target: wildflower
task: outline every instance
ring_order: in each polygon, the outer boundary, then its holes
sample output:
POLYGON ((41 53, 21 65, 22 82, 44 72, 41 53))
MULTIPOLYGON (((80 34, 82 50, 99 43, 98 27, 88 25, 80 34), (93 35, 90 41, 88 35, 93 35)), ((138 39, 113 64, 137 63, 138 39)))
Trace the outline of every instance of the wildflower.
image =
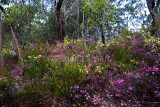
POLYGON ((84 54, 86 52, 82 51, 81 54, 84 54))
POLYGON ((28 56, 29 60, 31 57, 32 56, 28 56))
POLYGON ((34 49, 34 44, 30 44, 31 49, 34 49))
POLYGON ((143 66, 147 66, 146 62, 142 61, 141 62, 142 67, 143 66))
POLYGON ((39 55, 38 58, 41 58, 42 56, 43 55, 39 55))
POLYGON ((145 56, 146 58, 150 58, 151 57, 151 53, 149 52, 147 52, 145 56))
POLYGON ((153 69, 149 67, 148 67, 146 71, 151 71, 153 69))
POLYGON ((156 93, 155 96, 157 98, 159 98, 160 97, 160 93, 156 93))
POLYGON ((153 67, 153 71, 158 72, 159 72, 159 68, 155 66, 153 67))
POLYGON ((133 87, 129 86, 131 87, 128 87, 129 90, 134 90, 133 87))
POLYGON ((90 42, 94 40, 91 38, 83 41, 88 42, 90 42))
POLYGON ((79 99, 81 96, 82 95, 75 95, 75 98, 79 99))
POLYGON ((74 86, 75 89, 79 89, 79 86, 74 86))
POLYGON ((73 45, 72 48, 73 49, 77 49, 77 46, 73 45))
POLYGON ((95 105, 100 104, 101 100, 102 101, 99 97, 101 96, 99 95, 94 95, 93 101, 92 101, 95 105))

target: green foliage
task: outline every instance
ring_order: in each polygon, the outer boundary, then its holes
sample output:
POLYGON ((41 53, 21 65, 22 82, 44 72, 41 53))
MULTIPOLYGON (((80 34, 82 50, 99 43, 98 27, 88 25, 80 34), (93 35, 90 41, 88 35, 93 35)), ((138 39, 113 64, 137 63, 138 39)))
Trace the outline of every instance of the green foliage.
MULTIPOLYGON (((44 24, 42 24, 41 28, 41 32, 40 34, 36 35, 38 34, 37 33, 39 33, 39 31, 35 34, 38 38, 39 36, 38 40, 39 38, 42 42, 46 42, 47 41, 51 43, 55 43, 60 39, 59 36, 59 25, 57 20, 56 15, 54 11, 55 10, 51 10, 51 12, 47 14, 47 17, 49 18, 46 19, 44 24)), ((65 23, 65 27, 64 25, 66 32, 66 33, 69 37, 70 39, 74 39, 76 37, 77 33, 77 32, 79 28, 78 23, 79 25, 79 21, 76 20, 76 18, 77 18, 75 14, 73 14, 72 17, 68 17, 68 18, 65 23)), ((64 15, 63 11, 61 13, 63 18, 63 13, 64 15)))
POLYGON ((0 3, 5 4, 9 4, 10 2, 10 0, 0 0, 0 3))
POLYGON ((32 52, 31 50, 30 55, 29 57, 28 55, 29 60, 29 64, 30 66, 26 68, 23 69, 25 73, 27 73, 29 75, 30 79, 35 79, 39 78, 43 76, 44 72, 46 69, 46 62, 47 64, 46 60, 42 60, 42 56, 40 55, 36 57, 33 55, 35 55, 33 50, 32 52))
POLYGON ((39 106, 39 102, 40 102, 42 97, 43 97, 47 94, 45 82, 43 85, 42 81, 42 77, 43 78, 45 73, 48 71, 47 66, 47 60, 44 59, 43 60, 41 55, 37 56, 35 56, 36 51, 34 50, 32 50, 29 55, 28 58, 28 62, 25 62, 25 65, 23 69, 21 70, 23 70, 23 74, 21 75, 25 75, 22 78, 22 79, 27 82, 23 85, 23 90, 17 92, 18 98, 19 96, 22 100, 23 98, 23 103, 21 104, 24 104, 29 101, 30 103, 30 105, 35 106, 39 106))
MULTIPOLYGON (((129 49, 130 45, 132 47, 131 43, 130 42, 131 38, 129 37, 124 38, 126 39, 122 38, 117 38, 113 41, 115 42, 111 41, 106 42, 105 46, 106 46, 108 50, 107 49, 107 53, 108 53, 113 56, 113 57, 115 61, 115 66, 117 66, 117 68, 115 69, 117 69, 119 73, 121 73, 125 71, 126 72, 128 72, 133 69, 139 66, 139 62, 136 61, 138 61, 137 59, 138 55, 137 57, 133 56, 135 55, 133 54, 131 49, 129 49), (131 60, 134 59, 136 60, 131 60), (118 67, 119 66, 121 67, 118 67)), ((108 68, 109 67, 113 65, 107 64, 108 68)))
POLYGON ((12 103, 13 103, 14 99, 14 98, 16 95, 15 82, 14 84, 13 79, 11 75, 10 76, 10 72, 5 69, 4 68, 2 72, 0 72, 0 97, 2 105, 4 103, 9 103, 7 104, 12 103))
POLYGON ((83 8, 84 13, 85 11, 85 15, 89 15, 88 21, 89 23, 88 22, 89 27, 92 27, 96 25, 103 25, 103 26, 107 24, 109 22, 113 23, 112 24, 114 23, 114 19, 115 9, 116 9, 114 5, 109 4, 108 1, 104 0, 91 0, 93 1, 86 0, 82 0, 83 8), (102 20, 104 19, 102 18, 107 16, 109 18, 106 20, 102 20))
POLYGON ((131 50, 124 48, 126 47, 119 46, 115 46, 114 54, 114 58, 118 61, 120 61, 122 63, 128 63, 130 60, 130 56, 131 58, 130 53, 129 51, 131 50))
MULTIPOLYGON (((17 96, 22 99, 23 99, 22 105, 27 105, 28 101, 30 106, 35 106, 33 107, 37 106, 35 107, 39 106, 38 107, 40 106, 39 102, 40 104, 41 99, 43 96, 39 93, 37 92, 39 92, 38 89, 35 89, 34 88, 34 92, 32 88, 33 87, 28 86, 24 86, 23 88, 24 90, 22 93, 21 91, 17 92, 17 96)), ((40 90, 41 90, 43 89, 39 89, 40 90)))
POLYGON ((50 69, 49 69, 50 71, 48 75, 47 73, 45 77, 46 79, 49 83, 48 85, 49 85, 50 90, 53 95, 61 97, 67 97, 64 95, 69 95, 69 93, 71 86, 77 85, 80 86, 84 84, 82 82, 86 79, 86 75, 85 77, 83 66, 81 66, 76 63, 72 63, 68 64, 67 62, 61 62, 57 60, 55 63, 54 61, 50 59, 50 69), (80 69, 81 67, 81 71, 80 69))
POLYGON ((132 31, 127 29, 124 29, 122 33, 123 36, 132 36, 132 31))
POLYGON ((43 41, 46 42, 44 41, 49 41, 51 43, 57 42, 55 41, 59 39, 58 36, 59 38, 59 32, 57 32, 59 29, 58 21, 57 21, 55 12, 52 10, 48 15, 48 19, 47 19, 45 24, 41 27, 42 29, 41 33, 42 32, 40 35, 36 35, 41 37, 39 37, 43 43, 43 41))
POLYGON ((9 49, 3 49, 1 52, 2 56, 6 57, 7 56, 15 56, 16 54, 16 52, 9 49))
POLYGON ((27 43, 23 50, 21 50, 23 54, 24 59, 26 60, 31 59, 32 56, 35 60, 36 59, 41 60, 42 57, 47 57, 50 52, 50 50, 48 46, 50 45, 46 43, 47 44, 39 43, 32 44, 28 43, 30 44, 27 43))
POLYGON ((23 23, 23 22, 27 21, 27 17, 33 18, 36 12, 36 9, 33 7, 25 5, 14 5, 8 8, 7 9, 7 13, 10 13, 8 14, 9 18, 7 20, 11 23, 13 23, 11 24, 15 27, 13 28, 17 28, 19 24, 23 23))
POLYGON ((14 90, 15 92, 14 88, 14 84, 10 83, 9 84, 7 80, 6 82, 5 78, 4 81, 1 77, 0 84, 0 97, 4 102, 2 103, 8 103, 12 102, 15 96, 16 91, 15 93, 14 90))

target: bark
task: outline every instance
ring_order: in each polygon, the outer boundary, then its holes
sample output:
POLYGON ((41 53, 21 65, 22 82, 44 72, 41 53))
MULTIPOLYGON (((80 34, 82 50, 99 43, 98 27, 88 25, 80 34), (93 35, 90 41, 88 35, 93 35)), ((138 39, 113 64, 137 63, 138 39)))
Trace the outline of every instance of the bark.
POLYGON ((1 55, 2 47, 2 26, 1 13, 0 15, 0 71, 2 71, 4 63, 3 60, 2 53, 1 55))
MULTIPOLYGON (((10 22, 8 22, 9 27, 11 31, 12 37, 15 43, 16 49, 18 54, 18 58, 21 64, 23 65, 23 61, 20 50, 20 47, 18 43, 18 40, 17 40, 15 32, 14 32, 10 22)), ((7 20, 8 18, 8 16, 5 11, 3 7, 0 5, 0 9, 1 9, 3 13, 6 18, 7 20)))
POLYGON ((156 4, 155 1, 156 0, 146 0, 148 9, 151 15, 153 20, 152 23, 153 30, 152 31, 152 36, 155 35, 156 35, 156 37, 160 36, 159 33, 160 33, 159 30, 159 22, 157 14, 155 10, 153 9, 158 8, 159 4, 160 1, 158 0, 156 4))
POLYGON ((101 25, 101 33, 102 39, 102 43, 105 44, 105 40, 104 33, 104 27, 105 26, 101 25))
POLYGON ((86 35, 85 39, 88 39, 89 33, 88 22, 86 22, 87 24, 86 31, 85 35, 86 35))
POLYGON ((60 0, 58 1, 56 0, 56 6, 55 12, 57 16, 58 24, 59 22, 60 32, 60 41, 63 42, 64 40, 64 38, 66 35, 64 27, 64 21, 61 16, 60 11, 63 1, 64 0, 60 0))
POLYGON ((24 20, 24 22, 19 25, 16 29, 15 31, 18 31, 26 22, 26 20, 24 20))
POLYGON ((79 27, 80 29, 79 22, 79 3, 78 1, 77 10, 77 20, 78 26, 77 35, 79 39, 79 30, 80 32, 79 27))
MULTIPOLYGON (((87 38, 91 35, 89 35, 89 29, 88 22, 89 21, 85 20, 85 25, 87 25, 86 30, 86 34, 85 32, 86 38, 84 39, 89 39, 87 38)), ((84 18, 87 19, 88 19, 89 16, 88 15, 84 18)))
POLYGON ((84 39, 84 10, 83 12, 83 19, 82 26, 83 24, 82 31, 82 39, 84 39))

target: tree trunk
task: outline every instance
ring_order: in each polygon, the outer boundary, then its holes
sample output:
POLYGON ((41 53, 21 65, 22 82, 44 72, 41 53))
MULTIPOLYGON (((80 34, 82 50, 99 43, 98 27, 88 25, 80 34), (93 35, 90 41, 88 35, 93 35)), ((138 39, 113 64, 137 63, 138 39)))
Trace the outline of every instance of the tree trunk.
POLYGON ((148 9, 151 15, 153 20, 152 23, 153 30, 152 31, 152 36, 155 35, 156 35, 156 37, 160 36, 160 34, 159 36, 160 33, 159 28, 160 30, 159 26, 159 22, 157 14, 155 10, 157 10, 154 8, 158 8, 159 4, 159 0, 157 1, 157 5, 156 6, 155 0, 146 0, 148 9))
POLYGON ((105 44, 105 40, 104 33, 104 27, 105 26, 101 25, 101 33, 102 39, 102 43, 105 44))
POLYGON ((79 28, 80 30, 79 21, 79 1, 77 4, 77 21, 78 25, 77 34, 78 39, 79 37, 79 30, 80 32, 79 28))
MULTIPOLYGON (((8 22, 9 27, 11 31, 12 37, 15 43, 16 49, 18 54, 18 58, 21 64, 23 65, 23 61, 20 50, 20 45, 19 47, 18 41, 16 37, 15 32, 14 32, 10 22, 8 22)), ((7 20, 8 18, 8 16, 5 11, 3 7, 0 5, 0 9, 1 9, 6 18, 7 20)))
POLYGON ((83 16, 82 29, 82 39, 84 39, 84 10, 83 12, 83 16))
POLYGON ((1 53, 2 49, 2 26, 1 13, 0 14, 0 71, 2 71, 4 63, 3 62, 3 58, 1 53))
POLYGON ((110 41, 111 37, 111 29, 108 25, 108 38, 110 41))
POLYGON ((58 24, 59 22, 60 32, 60 41, 63 42, 64 40, 65 35, 66 37, 64 26, 64 21, 61 17, 60 11, 63 1, 64 0, 59 0, 57 3, 57 0, 56 1, 56 7, 55 12, 57 16, 58 24))
MULTIPOLYGON (((85 32, 86 38, 85 37, 86 41, 90 35, 89 36, 89 32, 88 21, 86 20, 85 23, 86 26, 87 24, 86 30, 86 34, 85 32)), ((87 15, 85 19, 87 19, 88 19, 88 15, 87 15)))

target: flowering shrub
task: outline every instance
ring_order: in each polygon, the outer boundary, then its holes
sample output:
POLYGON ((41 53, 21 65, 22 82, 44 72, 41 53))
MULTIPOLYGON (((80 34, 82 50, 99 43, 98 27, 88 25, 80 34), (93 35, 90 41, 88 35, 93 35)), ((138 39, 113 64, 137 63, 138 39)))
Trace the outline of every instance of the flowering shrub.
POLYGON ((70 99, 70 103, 74 105, 72 106, 87 106, 91 105, 90 98, 90 97, 87 91, 84 89, 78 86, 74 86, 70 88, 70 91, 71 93, 69 97, 70 99))
POLYGON ((155 104, 155 107, 160 101, 160 46, 160 39, 151 37, 148 38, 144 37, 138 37, 134 38, 130 37, 125 37, 123 38, 119 38, 108 41, 104 44, 94 41, 93 39, 72 41, 67 40, 63 43, 57 43, 57 45, 50 46, 46 44, 39 45, 35 44, 31 44, 27 47, 25 47, 25 51, 24 56, 26 66, 22 70, 17 64, 11 71, 12 76, 16 76, 24 70, 25 72, 24 77, 20 79, 22 79, 25 85, 23 91, 25 96, 33 94, 35 96, 28 96, 27 98, 35 99, 39 96, 51 97, 63 102, 65 99, 69 106, 110 106, 114 107, 119 106, 143 106, 155 104))

